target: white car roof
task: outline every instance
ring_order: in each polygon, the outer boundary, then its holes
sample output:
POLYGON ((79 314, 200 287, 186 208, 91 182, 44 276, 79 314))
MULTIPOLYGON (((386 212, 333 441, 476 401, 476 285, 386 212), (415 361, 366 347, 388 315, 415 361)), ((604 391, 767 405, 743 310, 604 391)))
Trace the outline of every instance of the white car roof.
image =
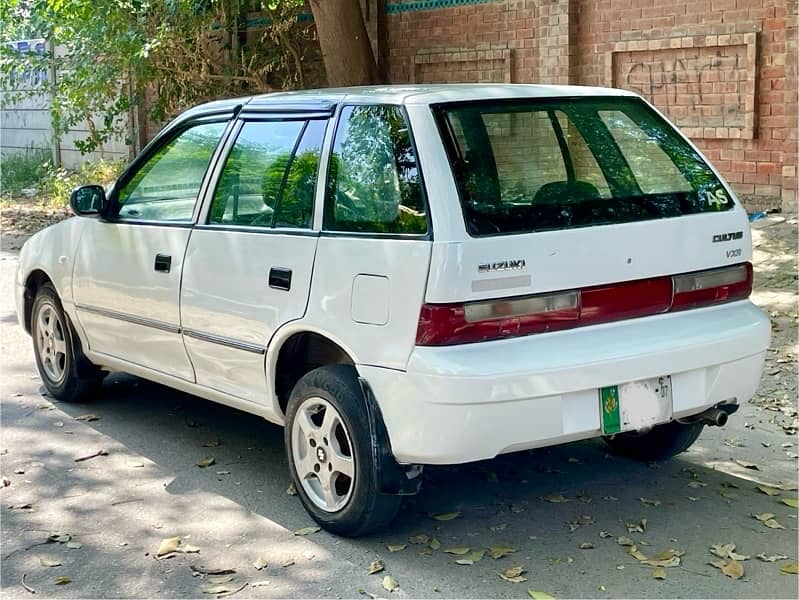
POLYGON ((333 88, 280 92, 253 96, 247 104, 254 105, 267 106, 273 102, 277 104, 293 100, 323 100, 337 103, 342 102, 356 102, 407 104, 427 104, 475 100, 519 98, 541 98, 591 96, 637 96, 632 92, 614 88, 562 85, 514 84, 429 84, 427 85, 383 85, 340 88, 333 88))

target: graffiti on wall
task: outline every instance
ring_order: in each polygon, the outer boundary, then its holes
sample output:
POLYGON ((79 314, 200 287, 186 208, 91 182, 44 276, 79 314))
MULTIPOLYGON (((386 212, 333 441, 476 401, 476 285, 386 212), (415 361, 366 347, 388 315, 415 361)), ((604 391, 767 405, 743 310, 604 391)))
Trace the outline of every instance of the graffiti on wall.
POLYGON ((623 52, 616 54, 614 62, 614 85, 637 92, 646 98, 665 113, 679 126, 695 128, 741 128, 746 126, 747 97, 750 92, 753 78, 747 60, 747 49, 745 45, 686 48, 623 52))

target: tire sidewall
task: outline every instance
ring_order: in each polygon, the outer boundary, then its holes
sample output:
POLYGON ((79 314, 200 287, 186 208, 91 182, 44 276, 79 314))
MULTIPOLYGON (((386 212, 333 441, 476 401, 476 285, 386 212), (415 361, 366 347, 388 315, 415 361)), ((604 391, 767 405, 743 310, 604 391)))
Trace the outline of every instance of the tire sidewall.
POLYGON ((285 430, 284 434, 288 464, 293 484, 305 508, 318 523, 327 529, 343 535, 352 535, 361 525, 373 502, 377 480, 372 452, 372 443, 368 417, 362 394, 359 389, 354 369, 352 378, 346 377, 346 370, 323 367, 303 376, 292 392, 287 408, 285 430), (346 506, 337 512, 328 512, 321 509, 309 498, 300 482, 293 460, 293 425, 298 410, 304 401, 312 397, 320 397, 327 401, 335 408, 348 432, 355 461, 355 474, 352 493, 346 506))
POLYGON ((70 386, 75 377, 75 357, 71 327, 55 290, 48 283, 38 290, 32 309, 31 318, 31 333, 33 341, 35 358, 41 379, 50 394, 57 398, 63 396, 70 386), (38 313, 46 305, 50 305, 56 312, 61 324, 65 342, 65 373, 60 382, 53 382, 47 374, 43 364, 38 346, 38 313))

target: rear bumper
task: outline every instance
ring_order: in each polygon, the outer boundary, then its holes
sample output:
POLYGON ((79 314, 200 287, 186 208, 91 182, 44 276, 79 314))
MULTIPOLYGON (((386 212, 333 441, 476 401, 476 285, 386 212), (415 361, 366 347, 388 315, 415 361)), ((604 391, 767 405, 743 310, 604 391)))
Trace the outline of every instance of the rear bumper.
POLYGON ((673 417, 690 416, 720 402, 746 402, 756 391, 770 337, 770 324, 765 314, 747 300, 722 306, 499 341, 448 347, 416 347, 405 371, 358 365, 361 376, 369 383, 382 412, 395 457, 401 462, 427 464, 455 464, 490 458, 503 453, 566 442, 601 435, 598 388, 665 375, 672 376, 673 417))

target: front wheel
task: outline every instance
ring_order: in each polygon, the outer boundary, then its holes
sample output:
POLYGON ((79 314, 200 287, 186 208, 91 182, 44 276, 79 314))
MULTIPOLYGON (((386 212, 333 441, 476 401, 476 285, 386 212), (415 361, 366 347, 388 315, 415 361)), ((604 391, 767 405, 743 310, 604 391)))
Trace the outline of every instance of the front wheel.
POLYGON ((287 408, 285 438, 288 463, 294 485, 307 511, 324 528, 339 535, 354 537, 366 534, 387 525, 397 513, 401 500, 399 496, 380 494, 378 487, 378 476, 372 448, 378 441, 373 439, 363 393, 354 368, 346 365, 330 365, 315 369, 302 377, 293 390, 287 408))
POLYGON ((656 426, 645 433, 627 432, 604 438, 606 442, 614 452, 639 460, 656 461, 668 459, 688 449, 696 441, 705 426, 701 423, 681 423, 676 420, 668 423, 656 426))
POLYGON ((102 381, 104 373, 92 364, 83 356, 78 339, 72 330, 55 289, 49 283, 42 286, 38 291, 33 304, 31 330, 37 367, 41 378, 50 395, 61 401, 70 402, 86 398, 102 381))

